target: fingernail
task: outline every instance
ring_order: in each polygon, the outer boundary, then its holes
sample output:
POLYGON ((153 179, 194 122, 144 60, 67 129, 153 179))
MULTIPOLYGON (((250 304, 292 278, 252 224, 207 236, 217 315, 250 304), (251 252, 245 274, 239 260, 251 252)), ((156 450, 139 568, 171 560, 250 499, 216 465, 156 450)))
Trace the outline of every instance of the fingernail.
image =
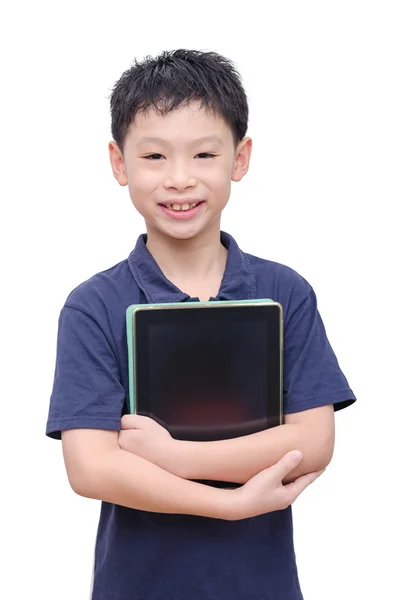
POLYGON ((297 461, 302 459, 303 455, 302 452, 298 451, 294 451, 293 454, 293 459, 297 461))

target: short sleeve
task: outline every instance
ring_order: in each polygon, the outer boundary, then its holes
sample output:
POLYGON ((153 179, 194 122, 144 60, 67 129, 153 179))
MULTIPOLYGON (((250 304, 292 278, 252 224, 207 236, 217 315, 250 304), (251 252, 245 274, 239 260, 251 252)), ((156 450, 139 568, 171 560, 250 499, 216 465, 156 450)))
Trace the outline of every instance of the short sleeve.
POLYGON ((284 335, 284 414, 297 412, 333 403, 335 411, 344 408, 352 404, 356 398, 349 386, 348 382, 339 365, 334 352, 328 340, 323 322, 318 310, 316 296, 313 290, 309 285, 309 294, 289 316, 285 324, 284 335))
POLYGON ((119 430, 122 411, 125 398, 125 390, 121 383, 118 363, 109 341, 98 323, 90 316, 80 310, 64 305, 59 316, 55 372, 46 431, 46 435, 55 439, 60 439, 62 430, 77 428, 88 428, 112 430, 119 430))

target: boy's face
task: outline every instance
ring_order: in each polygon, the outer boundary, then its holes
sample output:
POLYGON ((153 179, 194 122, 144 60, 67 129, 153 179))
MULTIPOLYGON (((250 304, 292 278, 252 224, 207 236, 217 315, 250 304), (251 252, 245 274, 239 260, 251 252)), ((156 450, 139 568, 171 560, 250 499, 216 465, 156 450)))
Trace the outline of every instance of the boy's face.
POLYGON ((235 149, 231 130, 223 119, 199 108, 197 103, 173 111, 164 117, 151 110, 145 114, 139 112, 134 123, 130 125, 125 141, 124 159, 115 141, 109 143, 110 158, 114 175, 121 185, 128 185, 131 200, 138 211, 144 217, 149 237, 164 235, 176 239, 188 239, 196 237, 209 230, 219 230, 221 213, 228 201, 231 189, 231 181, 239 181, 248 170, 252 144, 251 138, 244 138, 235 149))

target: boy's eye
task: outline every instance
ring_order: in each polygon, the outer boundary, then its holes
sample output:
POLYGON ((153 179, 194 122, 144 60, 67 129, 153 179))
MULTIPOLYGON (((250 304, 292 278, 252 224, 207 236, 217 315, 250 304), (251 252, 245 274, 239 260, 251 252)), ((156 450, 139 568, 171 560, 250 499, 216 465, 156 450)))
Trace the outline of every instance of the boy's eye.
MULTIPOLYGON (((145 159, 154 160, 159 160, 159 159, 164 156, 158 153, 154 153, 150 155, 144 157, 145 159)), ((211 158, 215 157, 215 155, 210 153, 201 153, 197 155, 197 156, 201 158, 211 158)))
POLYGON ((198 156, 204 158, 214 158, 215 156, 214 154, 208 153, 201 153, 196 156, 198 156))
POLYGON ((161 158, 162 155, 157 153, 153 154, 143 157, 146 159, 157 160, 158 160, 159 156, 161 158))

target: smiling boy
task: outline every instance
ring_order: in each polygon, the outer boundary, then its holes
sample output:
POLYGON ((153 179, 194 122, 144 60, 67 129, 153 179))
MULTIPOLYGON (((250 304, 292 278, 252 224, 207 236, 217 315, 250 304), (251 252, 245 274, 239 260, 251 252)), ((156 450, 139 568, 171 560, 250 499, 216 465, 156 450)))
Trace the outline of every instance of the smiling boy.
POLYGON ((220 230, 221 215, 230 197, 231 181, 238 182, 248 172, 252 143, 247 132, 248 107, 244 89, 232 63, 217 53, 178 49, 134 64, 116 83, 111 98, 113 140, 108 144, 112 169, 118 184, 128 187, 132 203, 145 220, 146 230, 127 259, 83 282, 70 293, 60 314, 55 375, 46 435, 62 440, 65 462, 71 486, 78 494, 103 501, 96 543, 93 600, 233 600, 295 600, 302 599, 294 554, 291 503, 330 464, 334 442, 334 412, 356 401, 329 343, 317 307, 315 292, 306 280, 289 267, 244 253, 230 235, 220 230), (284 425, 256 434, 217 442, 180 442, 151 419, 125 414, 128 401, 128 369, 125 314, 128 305, 142 303, 238 300, 268 297, 284 305, 284 425), (235 481, 245 484, 235 490, 218 489, 196 483, 192 479, 235 481))

